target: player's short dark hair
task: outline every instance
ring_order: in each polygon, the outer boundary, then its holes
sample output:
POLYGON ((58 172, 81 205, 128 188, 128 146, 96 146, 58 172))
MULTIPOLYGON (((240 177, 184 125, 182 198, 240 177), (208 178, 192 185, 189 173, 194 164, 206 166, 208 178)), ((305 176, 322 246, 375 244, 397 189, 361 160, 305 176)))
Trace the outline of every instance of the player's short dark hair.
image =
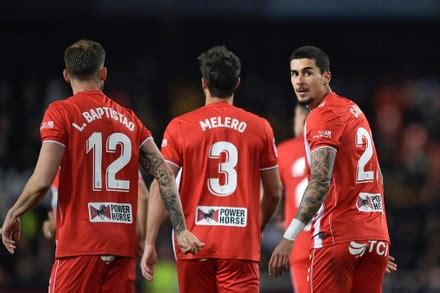
POLYGON ((64 53, 64 60, 66 69, 70 76, 79 80, 87 80, 96 77, 104 64, 105 58, 105 51, 101 45, 97 42, 82 39, 69 46, 64 53))
POLYGON ((315 60, 315 62, 320 71, 321 74, 325 72, 326 71, 330 71, 330 63, 328 55, 321 49, 317 47, 308 45, 310 46, 304 46, 297 49, 291 54, 290 61, 294 59, 300 59, 304 58, 311 59, 315 60))
POLYGON ((202 53, 198 58, 200 69, 202 76, 205 81, 212 96, 219 97, 224 97, 231 96, 235 91, 240 75, 241 67, 241 63, 238 57, 224 46, 216 46, 202 53))

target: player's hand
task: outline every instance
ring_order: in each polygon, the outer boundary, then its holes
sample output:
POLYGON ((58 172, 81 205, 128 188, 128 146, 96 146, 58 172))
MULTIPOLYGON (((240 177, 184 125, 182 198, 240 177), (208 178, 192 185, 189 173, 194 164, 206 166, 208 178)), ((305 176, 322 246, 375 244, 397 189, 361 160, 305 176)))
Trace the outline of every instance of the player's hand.
POLYGON ((21 223, 19 218, 13 218, 9 212, 6 217, 2 226, 2 241, 7 250, 12 254, 14 254, 16 247, 16 241, 21 239, 21 223))
POLYGON ((55 234, 56 226, 56 221, 55 216, 54 216, 52 211, 49 211, 48 214, 48 220, 44 220, 42 228, 44 237, 49 240, 53 239, 55 234))
POLYGON ((288 269, 288 263, 290 254, 292 250, 294 241, 292 241, 288 240, 283 237, 282 239, 273 252, 269 262, 269 266, 268 269, 269 271, 269 275, 273 275, 277 277, 278 276, 282 274, 282 272, 288 269))
POLYGON ((197 254, 202 248, 205 244, 200 241, 196 236, 189 231, 188 230, 184 230, 178 234, 176 234, 176 238, 178 243, 178 245, 181 251, 186 254, 188 253, 197 254))
POLYGON ((397 270, 397 264, 393 261, 395 261, 394 257, 390 256, 389 255, 387 265, 385 270, 387 273, 391 273, 397 270))
POLYGON ((147 281, 152 282, 153 282, 154 278, 154 269, 155 265, 157 262, 157 253, 154 245, 145 245, 140 265, 141 265, 141 270, 143 275, 147 281))

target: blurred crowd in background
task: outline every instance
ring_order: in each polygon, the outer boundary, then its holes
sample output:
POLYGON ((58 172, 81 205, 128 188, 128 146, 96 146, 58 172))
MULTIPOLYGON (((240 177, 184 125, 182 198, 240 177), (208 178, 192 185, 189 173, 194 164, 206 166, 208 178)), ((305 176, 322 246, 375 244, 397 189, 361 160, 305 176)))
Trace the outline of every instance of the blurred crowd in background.
MULTIPOLYGON (((37 159, 40 146, 39 127, 44 111, 52 101, 70 96, 70 88, 62 78, 64 48, 82 37, 102 42, 107 54, 106 65, 110 71, 104 92, 122 104, 133 109, 153 133, 156 143, 160 144, 163 131, 172 117, 191 110, 203 104, 197 60, 198 54, 214 45, 224 44, 242 59, 241 85, 236 94, 235 104, 269 119, 279 143, 292 136, 292 116, 296 99, 290 84, 289 65, 290 53, 299 46, 311 44, 323 48, 330 56, 333 78, 331 84, 334 91, 357 102, 370 121, 384 176, 386 208, 392 244, 390 254, 396 258, 399 270, 385 278, 384 292, 440 292, 440 114, 440 82, 438 48, 435 31, 436 24, 423 21, 320 21, 262 21, 258 19, 208 19, 195 21, 170 19, 162 20, 103 20, 97 25, 94 19, 79 21, 71 17, 58 24, 48 20, 4 21, 0 29, 2 43, 0 50, 0 219, 4 219, 7 210, 19 195, 37 159)), ((27 290, 31 292, 46 291, 54 253, 54 244, 42 238, 41 226, 50 207, 50 194, 42 203, 22 218, 22 237, 15 255, 9 255, 2 245, 0 249, 0 290, 27 290)), ((165 224, 159 237, 158 248, 160 260, 154 285, 147 287, 139 275, 139 289, 148 292, 170 292, 177 288, 169 225, 165 224)), ((265 233, 262 250, 262 292, 291 292, 288 273, 277 279, 267 277, 267 263, 274 246, 282 234, 275 222, 265 233)))

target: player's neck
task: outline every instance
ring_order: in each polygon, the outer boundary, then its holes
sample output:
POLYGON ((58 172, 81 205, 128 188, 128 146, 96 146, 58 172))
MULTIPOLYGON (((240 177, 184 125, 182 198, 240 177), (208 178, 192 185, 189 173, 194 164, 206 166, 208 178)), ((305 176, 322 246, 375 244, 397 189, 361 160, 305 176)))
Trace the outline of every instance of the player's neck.
POLYGON ((321 94, 321 98, 315 100, 306 107, 310 110, 312 110, 319 106, 325 97, 332 91, 329 85, 327 85, 322 95, 321 94))
POLYGON ((232 105, 233 105, 233 100, 234 96, 232 95, 229 97, 222 98, 216 97, 211 96, 208 94, 205 99, 205 105, 206 105, 219 102, 226 102, 232 105))
POLYGON ((94 80, 80 81, 75 80, 71 80, 70 84, 74 95, 80 92, 102 90, 102 85, 98 82, 94 80))

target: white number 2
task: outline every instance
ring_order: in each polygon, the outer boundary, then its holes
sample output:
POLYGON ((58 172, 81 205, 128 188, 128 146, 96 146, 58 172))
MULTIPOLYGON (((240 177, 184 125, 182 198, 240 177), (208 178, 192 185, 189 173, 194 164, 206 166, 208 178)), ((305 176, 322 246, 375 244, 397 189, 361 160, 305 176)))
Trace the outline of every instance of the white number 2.
POLYGON ((208 154, 209 158, 219 159, 221 153, 225 153, 226 157, 225 162, 219 163, 218 168, 218 172, 225 175, 225 184, 220 184, 219 178, 209 178, 207 184, 208 182, 208 188, 212 194, 219 196, 229 196, 236 190, 237 186, 237 173, 235 167, 238 161, 238 153, 237 149, 234 144, 226 141, 220 141, 213 144, 210 149, 208 154))
POLYGON ((369 133, 366 129, 361 127, 362 128, 358 128, 356 136, 356 143, 357 147, 362 147, 365 143, 365 150, 362 154, 358 162, 357 171, 357 182, 359 183, 373 181, 374 179, 374 171, 366 171, 365 168, 366 164, 371 160, 373 153, 372 139, 369 133))
MULTIPOLYGON (((117 146, 121 145, 121 155, 108 166, 105 173, 106 179, 106 189, 110 191, 128 192, 130 188, 130 184, 129 180, 124 180, 116 179, 116 174, 124 167, 128 164, 131 158, 131 153, 132 149, 131 142, 128 136, 122 133, 113 133, 108 138, 106 144, 106 153, 115 153, 117 146)), ((98 132, 94 132, 86 142, 86 154, 93 150, 93 169, 92 174, 93 178, 93 190, 97 191, 101 191, 103 186, 102 179, 102 154, 103 150, 102 143, 102 133, 98 132)))

